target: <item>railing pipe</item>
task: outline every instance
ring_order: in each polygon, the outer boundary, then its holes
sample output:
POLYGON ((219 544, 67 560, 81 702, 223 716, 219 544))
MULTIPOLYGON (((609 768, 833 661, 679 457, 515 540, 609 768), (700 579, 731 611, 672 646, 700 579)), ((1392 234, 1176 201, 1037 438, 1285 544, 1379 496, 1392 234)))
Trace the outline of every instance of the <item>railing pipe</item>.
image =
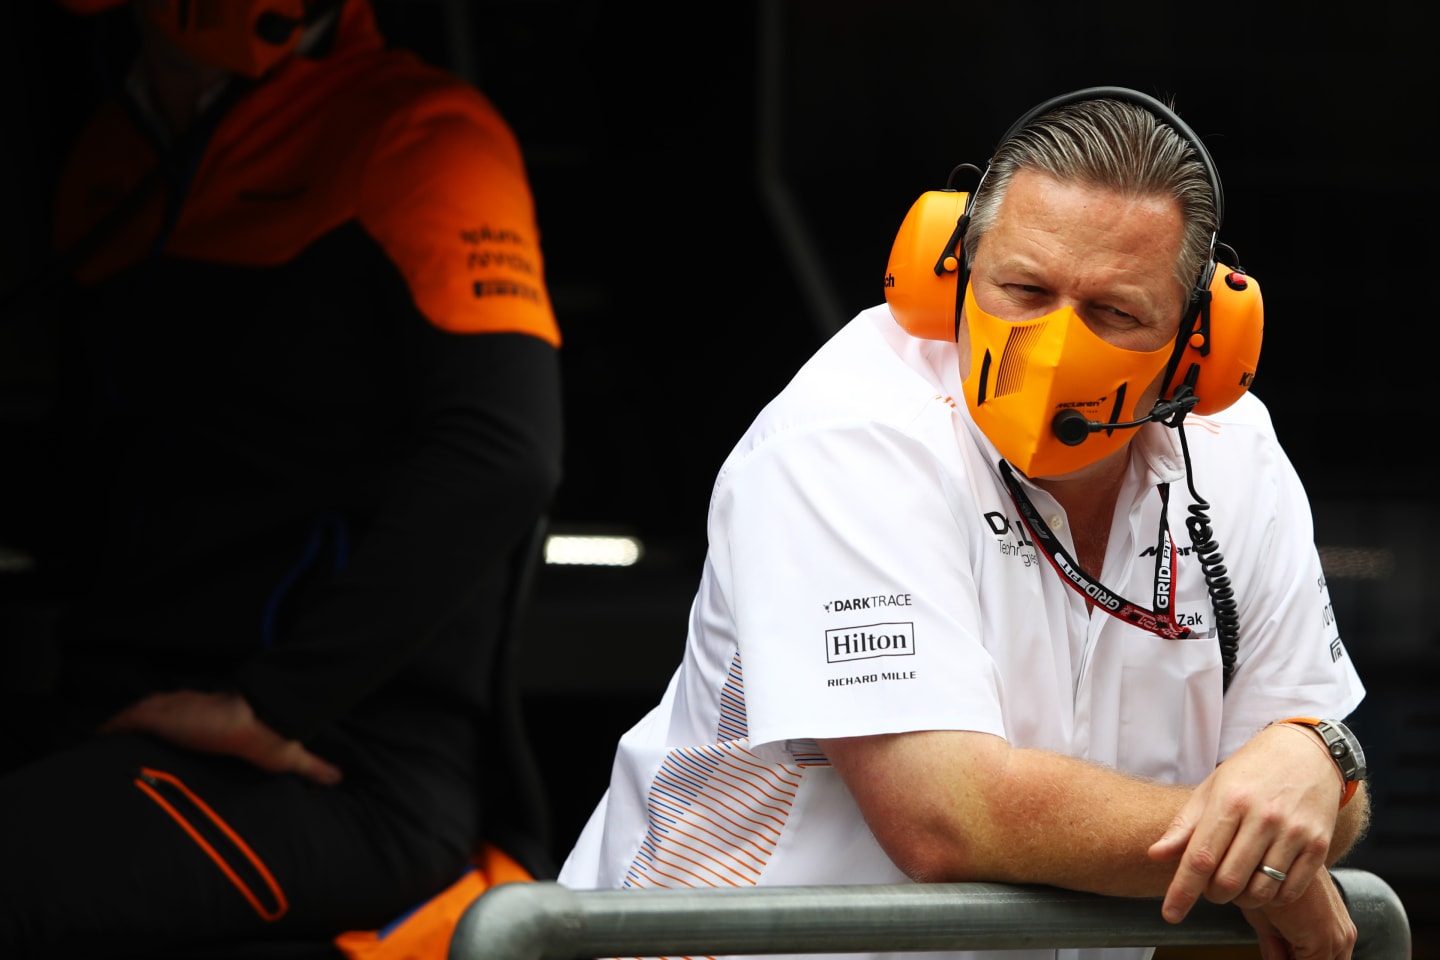
MULTIPOLYGON (((575 890, 547 881, 498 885, 475 900, 462 915, 449 950, 449 960, 573 960, 590 957, 743 954, 893 952, 953 950, 1127 946, 1230 946, 1256 943, 1256 935, 1236 908, 1200 901, 1183 923, 1172 925, 1161 919, 1158 899, 1108 897, 1047 887, 984 883, 617 890, 575 890)), ((1331 871, 1360 933, 1353 960, 1410 960, 1410 931, 1403 905, 1388 883, 1365 871, 1337 867, 1331 871)))

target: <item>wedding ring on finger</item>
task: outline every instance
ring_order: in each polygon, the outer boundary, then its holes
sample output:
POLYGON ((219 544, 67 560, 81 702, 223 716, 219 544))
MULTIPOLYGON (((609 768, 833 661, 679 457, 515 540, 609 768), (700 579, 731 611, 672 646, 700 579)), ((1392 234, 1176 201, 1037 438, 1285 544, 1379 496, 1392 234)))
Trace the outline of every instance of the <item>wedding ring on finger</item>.
POLYGON ((1279 883, 1284 883, 1287 878, 1288 874, 1285 872, 1263 864, 1258 867, 1258 872, 1262 873, 1279 883))

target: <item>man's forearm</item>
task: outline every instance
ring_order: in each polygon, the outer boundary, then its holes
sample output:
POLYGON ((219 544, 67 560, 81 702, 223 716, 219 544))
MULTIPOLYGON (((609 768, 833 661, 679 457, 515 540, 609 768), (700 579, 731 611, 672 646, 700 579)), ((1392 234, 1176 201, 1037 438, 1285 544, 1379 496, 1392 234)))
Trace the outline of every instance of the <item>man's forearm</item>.
POLYGON ((1357 842, 1363 838, 1368 829, 1370 821, 1370 806, 1366 784, 1361 783, 1352 798, 1339 812, 1329 851, 1326 858, 1327 866, 1334 866, 1346 856, 1357 842))

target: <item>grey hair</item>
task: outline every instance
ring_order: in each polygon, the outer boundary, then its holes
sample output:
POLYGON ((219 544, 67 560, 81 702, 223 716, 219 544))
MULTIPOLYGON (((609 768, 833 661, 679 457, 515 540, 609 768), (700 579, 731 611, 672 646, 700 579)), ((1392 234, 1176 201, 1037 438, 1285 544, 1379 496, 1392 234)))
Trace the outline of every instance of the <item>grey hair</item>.
POLYGON ((1212 254, 1212 243, 1219 226, 1217 206, 1207 169, 1188 140, 1144 106, 1112 99, 1095 99, 1063 105, 1030 122, 998 147, 974 199, 963 247, 967 269, 994 222, 1014 174, 1021 169, 1035 169, 1063 182, 1077 182, 1134 196, 1169 195, 1178 202, 1185 225, 1175 275, 1186 291, 1192 290, 1212 254))

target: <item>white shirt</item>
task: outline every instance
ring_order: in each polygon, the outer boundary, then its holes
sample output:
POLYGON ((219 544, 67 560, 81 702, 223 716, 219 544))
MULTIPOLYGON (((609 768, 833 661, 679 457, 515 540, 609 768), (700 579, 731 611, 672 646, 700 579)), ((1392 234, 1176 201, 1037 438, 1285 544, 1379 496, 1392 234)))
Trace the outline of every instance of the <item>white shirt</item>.
MULTIPOLYGON (((976 731, 1170 782, 1197 783, 1269 721, 1295 715, 1346 717, 1365 693, 1332 617, 1306 497, 1260 401, 1249 394, 1220 414, 1185 421, 1195 479, 1237 600, 1241 635, 1234 681, 1223 696, 1214 611, 1185 524, 1192 503, 1176 431, 1155 423, 1139 428, 1098 581, 1139 606, 1152 607, 1161 519, 1160 483, 1169 482, 1168 525, 1175 543, 1173 594, 1176 621, 1194 636, 1169 640, 1095 611, 1036 548, 997 470, 998 454, 971 419, 961 398, 956 345, 912 338, 879 305, 861 313, 823 346, 755 420, 718 472, 708 515, 709 549, 691 614, 685 654, 660 703, 622 738, 608 789, 564 865, 558 881, 573 888, 909 883, 877 844, 816 739, 940 729, 976 731)), ((1022 479, 1036 509, 1074 556, 1065 513, 1051 497, 1022 479)), ((1143 957, 1133 950, 1058 951, 1067 956, 1143 957)), ((997 960, 1056 956, 1055 951, 1005 951, 997 960)))

